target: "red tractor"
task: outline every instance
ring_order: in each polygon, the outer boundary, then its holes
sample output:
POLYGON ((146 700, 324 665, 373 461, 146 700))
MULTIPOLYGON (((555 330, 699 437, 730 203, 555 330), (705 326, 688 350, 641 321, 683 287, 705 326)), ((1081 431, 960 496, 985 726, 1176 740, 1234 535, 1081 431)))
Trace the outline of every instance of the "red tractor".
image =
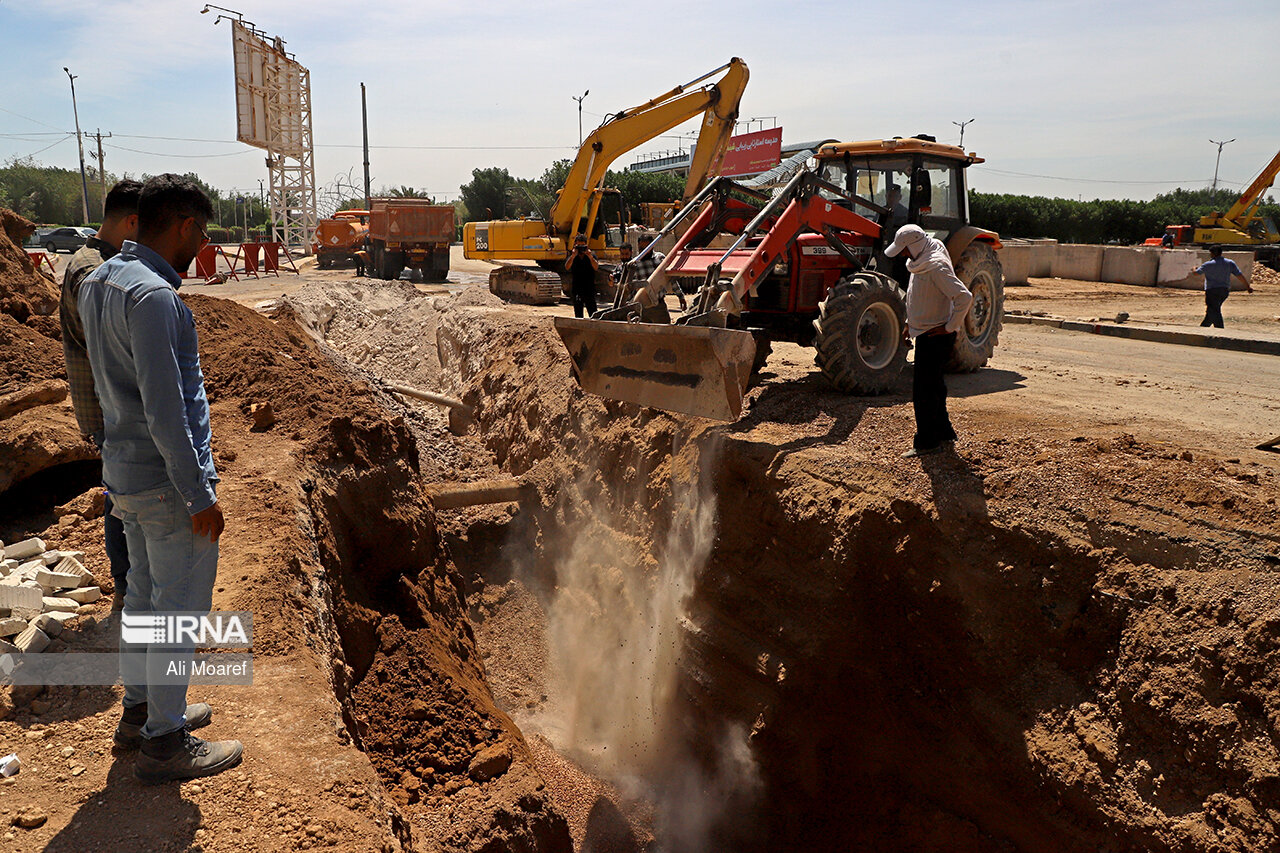
POLYGON ((997 256, 998 235, 969 225, 964 169, 982 159, 926 137, 824 145, 817 154, 817 168, 803 171, 772 196, 722 178, 712 181, 662 232, 684 231, 648 281, 623 282, 613 306, 587 321, 556 317, 555 324, 570 353, 576 377, 584 389, 606 397, 723 420, 736 420, 750 376, 764 364, 774 339, 816 347, 816 363, 837 388, 850 393, 880 393, 892 387, 905 364, 905 266, 882 256, 895 228, 913 222, 945 242, 961 278, 974 294, 974 302, 952 354, 952 370, 974 370, 986 364, 996 344, 1003 310, 1003 276, 997 256), (664 296, 674 285, 695 294, 688 310, 672 323, 664 296))

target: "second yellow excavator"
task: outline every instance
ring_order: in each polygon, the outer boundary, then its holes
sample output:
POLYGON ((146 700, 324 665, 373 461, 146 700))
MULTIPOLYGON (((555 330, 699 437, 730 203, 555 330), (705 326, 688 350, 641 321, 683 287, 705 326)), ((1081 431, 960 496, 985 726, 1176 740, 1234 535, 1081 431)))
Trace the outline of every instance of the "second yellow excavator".
POLYGON ((554 303, 561 291, 560 271, 575 234, 586 234, 591 248, 603 264, 616 264, 620 260, 619 248, 625 237, 625 220, 615 229, 606 226, 600 217, 603 197, 618 190, 602 187, 607 170, 618 157, 701 113, 705 113, 688 173, 683 199, 686 203, 704 187, 708 175, 717 173, 738 116, 739 104, 750 73, 744 61, 735 57, 724 65, 633 108, 622 110, 608 118, 584 140, 547 219, 524 219, 466 223, 463 235, 464 256, 494 262, 534 262, 535 266, 508 263, 491 273, 490 290, 508 300, 538 304, 554 303), (724 71, 718 81, 703 82, 724 71))

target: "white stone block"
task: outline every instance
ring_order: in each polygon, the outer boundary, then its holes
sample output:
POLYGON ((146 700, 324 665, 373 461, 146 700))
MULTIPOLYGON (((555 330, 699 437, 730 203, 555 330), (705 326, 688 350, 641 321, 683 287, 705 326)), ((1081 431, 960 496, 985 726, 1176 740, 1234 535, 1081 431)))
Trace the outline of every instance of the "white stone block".
POLYGON ((48 592, 63 589, 73 589, 81 585, 82 577, 79 573, 68 573, 52 571, 44 569, 37 572, 36 582, 48 592))
POLYGON ((76 612, 79 606, 78 602, 64 597, 51 597, 45 596, 42 600, 42 606, 43 612, 76 612))
POLYGON ((20 653, 19 648, 11 642, 1 639, 0 640, 0 654, 15 654, 20 653))
POLYGON ((29 625, 13 642, 20 652, 29 653, 36 653, 44 651, 50 643, 50 637, 34 625, 29 625))
POLYGON ((54 638, 60 635, 66 622, 75 617, 75 614, 60 612, 51 612, 42 614, 30 623, 44 632, 47 636, 54 638))
POLYGON ((61 597, 66 598, 81 604, 88 604, 99 600, 102 596, 100 588, 96 586, 88 586, 74 589, 70 589, 63 592, 61 597))
POLYGON ((34 610, 38 613, 42 610, 42 600, 43 596, 40 588, 32 589, 30 587, 20 586, 2 585, 0 589, 0 607, 10 608, 12 614, 16 616, 19 609, 34 610))
POLYGON ((4 547, 4 557, 10 559, 22 559, 41 556, 46 550, 46 546, 43 540, 34 537, 4 547))
POLYGON ((76 575, 80 580, 71 586, 83 586, 92 585, 94 579, 92 573, 83 566, 79 558, 70 555, 65 557, 54 567, 54 571, 59 573, 76 575))
POLYGON ((0 619, 0 637, 13 636, 22 632, 27 626, 27 621, 10 616, 0 619))
POLYGON ((84 552, 76 550, 76 551, 59 550, 58 553, 61 559, 73 559, 81 563, 85 561, 85 556, 84 552))
POLYGON ((45 566, 53 566, 60 560, 60 556, 57 550, 43 552, 40 558, 45 566))

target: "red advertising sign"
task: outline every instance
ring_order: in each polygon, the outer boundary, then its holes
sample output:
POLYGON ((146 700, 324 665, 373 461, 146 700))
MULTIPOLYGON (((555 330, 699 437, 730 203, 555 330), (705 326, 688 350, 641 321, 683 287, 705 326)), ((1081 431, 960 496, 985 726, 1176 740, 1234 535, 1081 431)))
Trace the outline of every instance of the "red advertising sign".
POLYGON ((779 164, 781 152, 782 128, 778 127, 770 129, 734 136, 730 140, 724 156, 720 174, 727 177, 746 176, 758 174, 779 164))

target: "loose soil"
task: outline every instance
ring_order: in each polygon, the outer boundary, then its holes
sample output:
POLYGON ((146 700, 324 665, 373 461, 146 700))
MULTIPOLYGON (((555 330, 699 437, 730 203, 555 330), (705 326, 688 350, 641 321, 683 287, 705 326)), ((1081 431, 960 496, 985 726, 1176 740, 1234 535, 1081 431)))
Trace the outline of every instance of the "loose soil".
MULTIPOLYGON (((212 735, 246 740, 244 766, 206 781, 142 790, 130 778, 131 759, 108 752, 118 689, 46 690, 41 714, 23 694, 0 727, 0 750, 23 754, 23 774, 0 784, 0 818, 34 806, 48 813, 42 828, 10 830, 12 850, 228 849, 603 850, 1259 850, 1277 846, 1280 702, 1277 468, 1266 455, 1232 455, 1148 430, 1158 413, 1117 424, 1000 403, 999 383, 952 404, 961 443, 957 455, 902 461, 912 428, 907 379, 883 398, 847 398, 829 389, 796 348, 771 361, 742 421, 726 427, 588 398, 573 383, 547 311, 499 306, 479 287, 456 296, 312 271, 269 316, 205 295, 188 298, 197 316, 228 518, 214 607, 253 610, 259 620, 254 687, 199 690, 216 708, 212 735), (569 707, 604 729, 645 704, 571 705, 586 680, 631 685, 626 661, 592 680, 589 667, 566 672, 562 625, 616 628, 667 589, 671 553, 691 553, 688 596, 681 596, 672 690, 653 706, 663 723, 641 760, 608 758, 563 724, 569 707), (488 477, 502 472, 527 478, 537 495, 527 503, 435 513, 422 483, 488 477), (479 432, 453 437, 436 407, 403 403, 378 387, 386 379, 459 395, 477 410, 479 432), (249 407, 269 401, 278 423, 254 433, 249 407), (704 549, 684 542, 709 510, 715 521, 704 549), (591 619, 565 624, 566 599, 591 619)), ((0 539, 44 533, 61 548, 81 548, 105 586, 99 522, 83 497, 59 516, 50 497, 0 521, 0 539)), ((68 643, 94 642, 97 625, 83 617, 68 643)))

